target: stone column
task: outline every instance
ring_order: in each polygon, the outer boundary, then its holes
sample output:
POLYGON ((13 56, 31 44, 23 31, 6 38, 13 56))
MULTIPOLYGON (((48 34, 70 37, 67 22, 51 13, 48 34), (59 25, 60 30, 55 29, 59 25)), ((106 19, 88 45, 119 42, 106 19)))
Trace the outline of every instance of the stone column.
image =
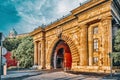
POLYGON ((45 69, 45 63, 46 65, 45 61, 46 63, 45 58, 45 34, 43 30, 42 34, 41 45, 41 63, 42 69, 45 69))
POLYGON ((38 52, 38 48, 37 44, 38 46, 37 42, 34 42, 34 65, 38 65, 38 54, 37 56, 38 52))
POLYGON ((40 67, 41 63, 41 43, 39 41, 38 46, 38 64, 40 67))
POLYGON ((80 60, 80 65, 83 66, 87 66, 88 64, 88 29, 87 25, 83 24, 85 25, 81 25, 81 47, 80 60))
POLYGON ((88 42, 89 52, 89 66, 92 66, 93 64, 93 30, 91 26, 90 26, 88 30, 88 36, 89 34, 88 38, 88 42))
MULTIPOLYGON (((107 21, 108 25, 108 44, 109 48, 108 46, 109 50, 107 51, 111 53, 112 51, 112 17, 108 17, 106 21, 107 21)), ((108 61, 107 65, 110 66, 110 59, 108 55, 107 54, 108 61)))
POLYGON ((105 17, 107 18, 103 18, 101 21, 103 30, 103 34, 102 35, 104 39, 103 44, 103 50, 104 54, 103 63, 104 66, 110 66, 110 59, 108 53, 111 52, 112 52, 112 22, 111 24, 112 18, 110 17, 105 17))

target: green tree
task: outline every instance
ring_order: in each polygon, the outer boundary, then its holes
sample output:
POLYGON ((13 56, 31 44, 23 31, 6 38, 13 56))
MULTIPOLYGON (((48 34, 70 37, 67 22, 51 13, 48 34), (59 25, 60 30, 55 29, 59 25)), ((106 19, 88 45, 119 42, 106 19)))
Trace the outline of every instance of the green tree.
POLYGON ((113 55, 113 65, 116 66, 120 66, 120 52, 114 52, 113 55))
POLYGON ((33 55, 34 51, 33 39, 30 37, 24 37, 21 41, 21 42, 18 47, 18 48, 12 51, 13 55, 14 57, 15 55, 15 57, 20 63, 20 67, 25 68, 31 67, 33 64, 33 56, 34 54, 33 55))
POLYGON ((114 61, 113 65, 118 66, 120 66, 120 28, 117 32, 117 33, 114 40, 114 45, 113 43, 114 47, 115 52, 113 54, 114 61))
POLYGON ((21 42, 22 38, 6 38, 3 43, 3 46, 9 51, 13 51, 11 50, 17 49, 18 46, 21 42))
POLYGON ((118 30, 115 38, 115 44, 114 45, 115 51, 120 52, 120 30, 118 30))

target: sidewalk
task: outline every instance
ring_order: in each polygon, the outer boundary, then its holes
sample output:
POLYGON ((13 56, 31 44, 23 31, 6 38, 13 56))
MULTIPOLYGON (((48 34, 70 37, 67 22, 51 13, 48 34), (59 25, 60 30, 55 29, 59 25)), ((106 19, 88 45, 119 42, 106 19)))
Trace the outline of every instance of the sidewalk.
POLYGON ((18 71, 8 71, 8 74, 7 75, 3 75, 1 76, 2 80, 14 80, 16 78, 26 77, 39 75, 42 74, 42 71, 34 70, 22 70, 18 71))

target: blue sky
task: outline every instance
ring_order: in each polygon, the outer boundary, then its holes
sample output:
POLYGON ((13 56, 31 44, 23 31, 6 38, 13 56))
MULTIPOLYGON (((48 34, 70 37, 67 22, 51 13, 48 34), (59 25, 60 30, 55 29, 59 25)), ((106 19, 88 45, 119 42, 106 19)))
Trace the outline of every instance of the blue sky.
POLYGON ((65 15, 70 13, 70 11, 79 6, 80 2, 86 1, 87 0, 0 0, 0 32, 2 32, 7 36, 9 32, 12 28, 15 28, 18 33, 18 34, 30 32, 34 30, 36 28, 42 24, 49 24, 49 23, 58 19, 65 15))

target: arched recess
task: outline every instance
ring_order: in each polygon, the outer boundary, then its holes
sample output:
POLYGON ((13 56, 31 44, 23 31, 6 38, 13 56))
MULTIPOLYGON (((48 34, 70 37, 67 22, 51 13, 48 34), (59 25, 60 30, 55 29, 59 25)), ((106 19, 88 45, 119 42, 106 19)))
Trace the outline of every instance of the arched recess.
POLYGON ((47 57, 48 61, 47 59, 47 64, 51 65, 50 64, 51 58, 53 51, 54 48, 59 40, 61 40, 65 41, 68 45, 70 49, 72 57, 72 66, 76 66, 79 65, 80 61, 80 58, 79 53, 77 47, 74 42, 70 37, 63 35, 62 34, 61 39, 57 38, 54 40, 48 49, 47 57))
POLYGON ((60 69, 70 70, 72 65, 70 64, 72 64, 72 60, 71 53, 70 49, 66 42, 62 40, 60 40, 56 43, 58 44, 54 47, 53 52, 51 56, 52 57, 51 60, 51 67, 55 69, 56 69, 60 68, 58 69, 62 68, 60 69))

